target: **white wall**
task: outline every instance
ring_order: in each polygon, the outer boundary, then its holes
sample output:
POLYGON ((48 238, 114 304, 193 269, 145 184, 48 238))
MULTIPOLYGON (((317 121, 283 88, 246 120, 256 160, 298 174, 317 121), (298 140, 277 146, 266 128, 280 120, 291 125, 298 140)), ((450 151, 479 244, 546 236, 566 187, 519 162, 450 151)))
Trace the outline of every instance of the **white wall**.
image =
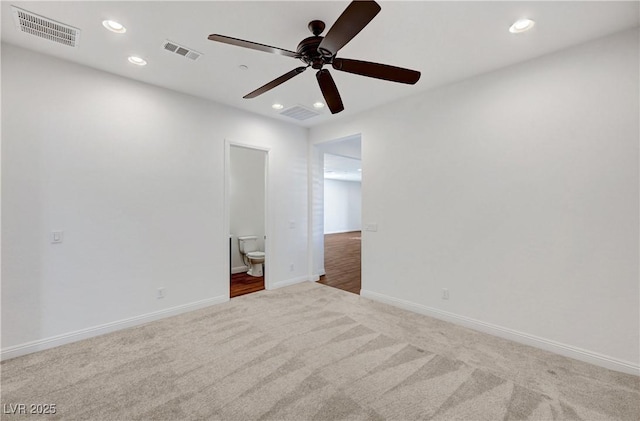
POLYGON ((151 317, 228 299, 228 237, 224 221, 224 139, 270 148, 269 187, 272 245, 269 261, 272 286, 307 279, 307 130, 181 94, 2 44, 2 357, 9 357, 122 326, 151 317), (51 230, 64 230, 64 243, 55 245, 48 242, 51 230), (167 297, 157 300, 156 291, 164 286, 167 297), (296 229, 289 228, 289 221, 296 221, 296 229))
POLYGON ((336 124, 311 129, 310 140, 315 143, 362 132, 363 188, 363 224, 378 223, 378 232, 363 232, 362 267, 363 294, 618 369, 637 371, 640 352, 638 246, 639 218, 639 77, 638 33, 635 29, 415 96, 336 124), (441 288, 449 288, 450 300, 441 300, 441 288))
POLYGON ((351 158, 359 160, 361 159, 361 139, 359 133, 346 138, 336 139, 316 146, 319 148, 326 154, 338 155, 339 156, 351 158))
POLYGON ((346 181, 340 180, 324 179, 324 234, 358 231, 361 229, 361 183, 354 181, 346 181))
POLYGON ((230 216, 230 233, 232 237, 231 245, 232 251, 232 260, 231 267, 235 273, 248 270, 239 251, 238 236, 257 236, 259 250, 264 251, 265 219, 265 156, 267 152, 243 147, 231 146, 230 151, 229 186, 230 216))

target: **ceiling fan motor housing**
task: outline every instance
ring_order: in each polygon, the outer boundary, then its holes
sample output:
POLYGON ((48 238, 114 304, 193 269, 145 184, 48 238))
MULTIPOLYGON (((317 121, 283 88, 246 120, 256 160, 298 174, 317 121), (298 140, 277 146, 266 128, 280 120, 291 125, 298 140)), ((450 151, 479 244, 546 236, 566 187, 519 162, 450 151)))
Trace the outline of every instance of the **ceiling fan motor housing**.
POLYGON ((305 63, 309 65, 315 69, 320 69, 323 65, 327 63, 324 59, 323 55, 318 51, 318 47, 324 37, 320 36, 313 36, 305 39, 300 42, 297 48, 297 53, 301 55, 300 59, 305 63))
POLYGON ((325 22, 318 20, 313 20, 308 25, 309 30, 313 33, 313 36, 305 39, 300 42, 297 48, 297 53, 301 55, 300 59, 314 69, 321 69, 324 64, 330 64, 333 57, 332 53, 318 48, 324 37, 319 35, 325 30, 325 22))

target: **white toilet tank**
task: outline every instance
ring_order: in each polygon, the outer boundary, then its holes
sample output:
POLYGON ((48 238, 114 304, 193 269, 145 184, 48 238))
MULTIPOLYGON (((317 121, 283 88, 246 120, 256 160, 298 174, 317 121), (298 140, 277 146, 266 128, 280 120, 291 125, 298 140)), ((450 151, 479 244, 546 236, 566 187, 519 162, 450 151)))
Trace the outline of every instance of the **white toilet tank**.
POLYGON ((257 237, 255 236, 242 236, 238 237, 239 243, 239 249, 240 253, 245 254, 258 250, 257 237))

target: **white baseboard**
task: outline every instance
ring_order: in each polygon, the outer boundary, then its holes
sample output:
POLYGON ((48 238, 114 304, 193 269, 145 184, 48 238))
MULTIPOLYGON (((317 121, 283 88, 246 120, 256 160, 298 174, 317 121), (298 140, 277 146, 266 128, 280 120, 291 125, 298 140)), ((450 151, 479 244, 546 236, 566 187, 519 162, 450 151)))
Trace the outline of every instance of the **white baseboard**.
POLYGON ((357 229, 350 229, 344 230, 332 231, 324 232, 324 235, 336 234, 354 232, 361 232, 361 229, 359 228, 357 229))
POLYGON ((419 304, 363 289, 360 296, 367 298, 417 313, 425 315, 456 324, 516 342, 531 346, 609 369, 635 375, 640 375, 640 365, 618 359, 569 345, 503 327, 419 304))
POLYGON ((5 348, 0 351, 0 360, 4 360, 48 349, 82 340, 123 329, 143 324, 157 320, 229 301, 229 296, 218 296, 183 305, 173 307, 166 309, 92 327, 22 344, 5 348))
POLYGON ((308 280, 312 282, 316 282, 320 280, 320 277, 326 274, 324 270, 323 269, 320 273, 312 274, 310 274, 307 278, 308 280))
POLYGON ((231 273, 234 274, 247 272, 249 269, 249 267, 247 266, 240 266, 238 267, 234 267, 231 269, 231 273))
POLYGON ((305 276, 298 277, 276 282, 271 284, 268 289, 272 290, 299 283, 309 281, 309 277, 305 275, 305 276))

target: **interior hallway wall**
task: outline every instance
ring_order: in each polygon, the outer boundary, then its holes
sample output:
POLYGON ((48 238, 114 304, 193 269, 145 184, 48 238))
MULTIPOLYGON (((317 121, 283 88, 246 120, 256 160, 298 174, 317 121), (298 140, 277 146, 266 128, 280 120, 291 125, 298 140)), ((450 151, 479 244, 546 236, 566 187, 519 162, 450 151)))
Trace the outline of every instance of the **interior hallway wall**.
POLYGON ((317 143, 362 132, 363 187, 363 225, 378 223, 378 232, 363 231, 362 284, 364 295, 604 365, 637 372, 640 355, 638 244, 639 220, 639 31, 631 30, 420 94, 332 124, 311 129, 310 142, 317 143), (449 289, 449 300, 441 299, 443 287, 449 289), (406 241, 409 234, 418 241, 406 241))
POLYGON ((272 287, 307 279, 307 130, 200 99, 3 44, 2 52, 2 357, 12 356, 121 327, 144 320, 228 300, 228 235, 224 226, 224 139, 270 149, 269 186, 273 240, 269 262, 272 287), (64 230, 64 243, 51 245, 49 237, 52 230, 64 230), (158 288, 164 288, 165 298, 156 298, 158 288))
POLYGON ((354 231, 359 231, 361 228, 361 182, 357 181, 349 181, 328 179, 324 179, 324 234, 340 233, 354 231))

